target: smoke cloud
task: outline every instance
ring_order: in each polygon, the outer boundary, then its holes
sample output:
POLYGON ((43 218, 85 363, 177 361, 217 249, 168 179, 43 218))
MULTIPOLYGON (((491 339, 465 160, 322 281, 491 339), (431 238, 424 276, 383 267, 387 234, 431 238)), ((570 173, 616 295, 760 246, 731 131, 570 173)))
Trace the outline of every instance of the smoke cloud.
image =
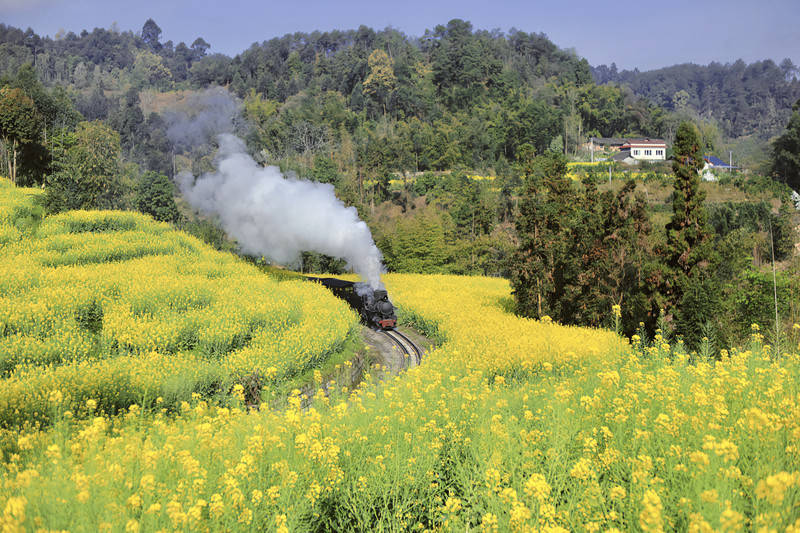
POLYGON ((223 133, 232 133, 234 129, 234 122, 239 112, 239 104, 225 88, 219 87, 212 87, 200 92, 191 94, 183 101, 177 103, 171 108, 164 111, 162 116, 167 124, 167 135, 177 152, 190 150, 195 147, 213 142, 216 137, 223 133))
POLYGON ((368 226, 360 220, 355 207, 346 207, 335 195, 331 185, 284 177, 277 167, 262 167, 247 154, 244 143, 232 134, 223 134, 218 137, 220 147, 216 162, 217 170, 195 178, 190 172, 181 172, 176 178, 184 197, 197 209, 205 215, 218 217, 225 231, 236 239, 244 252, 251 255, 262 256, 280 264, 297 264, 302 251, 313 251, 345 259, 349 268, 355 271, 372 289, 383 288, 379 277, 383 270, 382 256, 375 244, 368 226))

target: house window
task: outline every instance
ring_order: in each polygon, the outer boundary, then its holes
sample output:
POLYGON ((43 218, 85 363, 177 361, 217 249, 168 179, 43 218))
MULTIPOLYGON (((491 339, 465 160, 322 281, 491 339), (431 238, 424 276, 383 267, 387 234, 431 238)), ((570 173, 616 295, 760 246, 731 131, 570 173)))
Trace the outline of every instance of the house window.
POLYGON ((656 150, 656 155, 663 155, 663 150, 656 150))
POLYGON ((638 149, 634 149, 633 151, 633 155, 639 155, 639 151, 638 149))
POLYGON ((650 156, 652 155, 652 150, 647 149, 646 151, 645 149, 645 154, 643 155, 650 156))

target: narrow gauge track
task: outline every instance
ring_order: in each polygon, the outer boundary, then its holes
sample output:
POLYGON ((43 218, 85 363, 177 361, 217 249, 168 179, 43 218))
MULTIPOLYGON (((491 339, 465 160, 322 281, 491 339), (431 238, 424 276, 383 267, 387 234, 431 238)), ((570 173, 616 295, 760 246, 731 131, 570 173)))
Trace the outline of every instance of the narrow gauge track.
MULTIPOLYGON (((412 341, 405 335, 396 329, 395 329, 385 329, 381 332, 391 339, 394 344, 399 347, 402 352, 410 357, 413 357, 417 366, 421 364, 422 356, 422 350, 412 341)), ((408 360, 405 365, 408 367, 408 360)))

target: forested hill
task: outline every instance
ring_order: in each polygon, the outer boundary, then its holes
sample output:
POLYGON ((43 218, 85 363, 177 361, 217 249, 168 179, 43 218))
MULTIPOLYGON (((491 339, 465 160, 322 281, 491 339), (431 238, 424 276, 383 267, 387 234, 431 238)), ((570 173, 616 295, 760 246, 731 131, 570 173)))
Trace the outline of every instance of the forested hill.
POLYGON ((758 61, 747 65, 742 59, 730 64, 712 63, 706 66, 691 64, 682 64, 640 73, 639 69, 618 71, 614 63, 610 66, 602 65, 591 69, 595 82, 599 84, 622 84, 631 88, 635 94, 646 98, 656 105, 677 112, 687 112, 715 120, 726 136, 733 137, 756 135, 765 139, 781 133, 791 114, 791 107, 800 97, 800 71, 788 57, 778 64, 771 60, 758 61))
MULTIPOLYGON (((133 109, 142 91, 164 92, 222 85, 249 102, 256 134, 250 143, 278 159, 348 144, 343 135, 355 143, 358 153, 377 152, 377 156, 365 155, 380 171, 433 170, 461 167, 481 169, 515 162, 518 146, 529 142, 539 153, 554 148, 572 154, 591 135, 637 134, 669 137, 676 125, 661 110, 616 87, 598 87, 592 82, 589 64, 571 52, 559 48, 544 35, 513 31, 507 34, 474 29, 469 22, 456 19, 426 32, 421 38, 411 38, 394 29, 375 30, 362 26, 356 30, 291 34, 256 44, 234 57, 209 53, 211 45, 199 36, 190 46, 161 41, 162 30, 150 19, 138 34, 102 29, 44 39, 33 32, 0 25, 0 74, 11 81, 22 65, 31 64, 36 75, 46 86, 63 88, 83 118, 107 120, 120 133, 125 153, 135 152, 134 133, 150 136, 141 126, 145 118, 133 109), (393 126, 377 131, 378 121, 393 126)), ((146 127, 158 128, 158 120, 146 127)), ((144 156, 132 158, 144 164, 144 156)))
MULTIPOLYGON (((555 150, 577 158, 590 136, 661 136, 671 143, 680 120, 691 118, 702 128, 704 150, 713 154, 723 143, 719 130, 732 137, 756 133, 764 139, 780 132, 800 91, 800 82, 786 80, 797 72, 791 64, 776 65, 769 61, 747 65, 678 66, 647 73, 621 72, 603 67, 594 68, 573 52, 559 48, 544 35, 513 30, 507 33, 476 29, 468 22, 456 18, 413 39, 394 29, 376 30, 363 26, 353 30, 289 34, 256 44, 234 57, 210 53, 212 45, 199 36, 190 45, 164 40, 159 25, 149 18, 138 33, 103 28, 48 37, 0 24, 0 86, 17 87, 33 99, 42 122, 41 137, 47 150, 48 131, 71 130, 79 120, 100 120, 119 133, 123 157, 145 169, 172 176, 176 167, 163 114, 165 107, 188 92, 221 85, 242 99, 249 130, 248 145, 265 162, 290 166, 305 175, 326 173, 325 166, 335 165, 340 173, 361 179, 385 178, 396 173, 469 169, 506 175, 518 160, 521 146, 530 145, 537 154, 555 150)), ((49 172, 47 156, 32 143, 20 154, 27 161, 20 166, 21 183, 39 183, 49 172)))

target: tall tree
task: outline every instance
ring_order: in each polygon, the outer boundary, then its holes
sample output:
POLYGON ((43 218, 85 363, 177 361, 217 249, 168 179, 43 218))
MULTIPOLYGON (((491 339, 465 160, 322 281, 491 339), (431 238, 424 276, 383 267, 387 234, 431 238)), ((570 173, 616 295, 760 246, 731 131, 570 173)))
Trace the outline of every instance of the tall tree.
POLYGON ((776 178, 786 183, 795 190, 800 191, 800 99, 793 105, 793 112, 784 133, 773 142, 771 167, 772 175, 776 178))
POLYGON ((525 190, 520 203, 515 225, 520 244, 512 259, 511 281, 519 311, 522 315, 540 318, 553 313, 550 296, 555 293, 558 282, 557 262, 563 255, 564 242, 561 237, 569 223, 576 202, 570 202, 566 172, 566 160, 561 154, 549 153, 534 158, 533 146, 523 145, 520 150, 525 181, 525 190))
POLYGON ((124 193, 120 179, 120 138, 118 133, 99 121, 79 123, 74 134, 65 134, 64 150, 54 163, 56 170, 46 178, 45 207, 51 212, 73 209, 115 208, 124 193))
POLYGON ((157 50, 161 48, 161 45, 159 41, 162 31, 161 29, 152 18, 148 18, 148 19, 143 26, 141 34, 142 40, 153 49, 157 50))
POLYGON ((386 113, 386 104, 395 88, 397 81, 394 71, 392 60, 384 50, 380 49, 376 49, 370 55, 368 59, 369 73, 363 83, 363 92, 375 99, 378 103, 382 104, 384 116, 386 113))
POLYGON ((24 145, 33 142, 38 138, 40 127, 40 120, 34 102, 18 88, 3 87, 0 91, 0 135, 6 151, 7 166, 10 179, 16 184, 17 179, 18 161, 19 152, 24 145))
POLYGON ((206 56, 207 50, 212 46, 201 37, 199 37, 192 43, 191 48, 195 59, 200 59, 206 56))
POLYGON ((673 148, 674 152, 673 173, 674 171, 673 210, 672 218, 666 226, 666 243, 664 249, 665 260, 671 271, 666 283, 665 293, 674 306, 678 303, 692 280, 700 276, 710 263, 709 232, 707 224, 707 215, 703 205, 705 194, 700 189, 700 171, 704 163, 702 156, 700 136, 695 126, 689 122, 683 122, 678 128, 673 148))

